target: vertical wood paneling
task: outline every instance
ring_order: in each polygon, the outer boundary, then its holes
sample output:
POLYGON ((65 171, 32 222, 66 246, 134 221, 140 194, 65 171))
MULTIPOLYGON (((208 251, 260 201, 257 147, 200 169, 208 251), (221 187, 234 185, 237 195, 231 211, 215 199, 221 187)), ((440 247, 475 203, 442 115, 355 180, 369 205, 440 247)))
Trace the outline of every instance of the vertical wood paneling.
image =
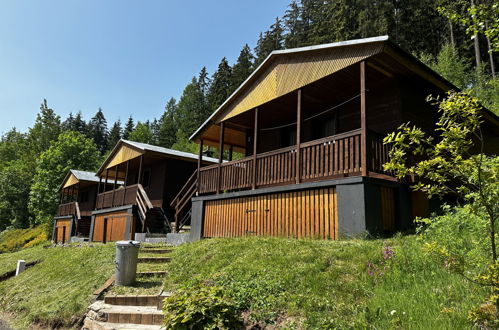
POLYGON ((395 231, 395 209, 394 192, 394 188, 384 187, 380 187, 381 194, 382 210, 382 214, 383 230, 388 231, 395 231))
POLYGON ((203 237, 235 237, 248 235, 292 237, 297 238, 303 237, 333 239, 337 239, 337 212, 335 188, 319 189, 245 197, 232 199, 208 201, 205 204, 205 212, 203 237))

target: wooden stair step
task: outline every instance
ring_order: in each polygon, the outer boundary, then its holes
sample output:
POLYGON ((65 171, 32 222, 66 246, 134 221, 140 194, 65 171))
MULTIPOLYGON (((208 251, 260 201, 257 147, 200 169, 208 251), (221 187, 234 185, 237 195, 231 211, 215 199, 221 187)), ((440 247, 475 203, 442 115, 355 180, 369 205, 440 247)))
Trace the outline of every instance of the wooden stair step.
POLYGON ((146 271, 142 272, 137 272, 137 276, 150 277, 161 276, 165 276, 167 275, 167 271, 146 271))
POLYGON ((104 297, 104 303, 109 305, 130 306, 153 306, 157 307, 160 301, 160 296, 156 295, 109 295, 104 297))
POLYGON ((157 263, 163 263, 170 262, 171 258, 169 257, 138 257, 138 262, 157 263))
POLYGON ((158 310, 156 306, 132 306, 110 305, 106 305, 101 311, 107 318, 107 322, 112 323, 138 324, 149 325, 161 325, 164 317, 161 310, 158 310))
POLYGON ((164 254, 173 252, 172 251, 172 249, 148 249, 143 251, 146 253, 159 254, 164 254))
POLYGON ((118 330, 116 329, 123 330, 161 330, 161 325, 140 324, 122 323, 113 323, 97 321, 93 320, 95 321, 91 321, 91 326, 86 326, 94 330, 118 330))

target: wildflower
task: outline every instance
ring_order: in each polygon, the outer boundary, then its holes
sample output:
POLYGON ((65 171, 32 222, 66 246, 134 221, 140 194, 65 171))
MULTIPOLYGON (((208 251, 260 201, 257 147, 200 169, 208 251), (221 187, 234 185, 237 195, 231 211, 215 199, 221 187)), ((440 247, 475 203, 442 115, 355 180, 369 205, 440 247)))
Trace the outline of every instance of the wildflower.
POLYGON ((396 313, 396 310, 392 310, 390 313, 391 317, 392 316, 396 313))

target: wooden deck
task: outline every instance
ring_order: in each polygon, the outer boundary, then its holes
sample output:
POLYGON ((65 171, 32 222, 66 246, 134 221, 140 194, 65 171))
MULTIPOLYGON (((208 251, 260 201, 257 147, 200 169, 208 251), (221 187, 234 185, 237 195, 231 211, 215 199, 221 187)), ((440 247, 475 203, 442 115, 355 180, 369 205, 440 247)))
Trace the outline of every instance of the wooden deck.
MULTIPOLYGON (((361 157, 362 153, 361 146, 361 130, 356 130, 300 144, 300 150, 293 146, 263 153, 237 160, 200 168, 198 190, 199 194, 210 194, 222 192, 291 184, 302 182, 319 181, 336 178, 361 175, 362 171, 361 157)), ((380 174, 386 174, 381 166, 387 161, 389 148, 383 144, 382 137, 372 132, 370 142, 370 161, 368 161, 368 170, 380 174)))

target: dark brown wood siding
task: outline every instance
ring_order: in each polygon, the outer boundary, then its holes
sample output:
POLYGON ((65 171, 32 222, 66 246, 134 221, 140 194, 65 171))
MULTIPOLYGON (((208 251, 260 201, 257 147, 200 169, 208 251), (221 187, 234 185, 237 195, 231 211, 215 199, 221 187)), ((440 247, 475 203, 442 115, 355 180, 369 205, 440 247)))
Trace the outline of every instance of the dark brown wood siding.
POLYGON ((335 188, 318 189, 256 196, 222 200, 208 201, 205 205, 203 237, 233 237, 253 235, 264 236, 275 236, 300 238, 304 237, 334 239, 338 238, 337 201, 335 188))
POLYGON ((394 192, 394 188, 386 187, 380 187, 381 197, 381 208, 382 216, 383 230, 386 231, 391 232, 395 231, 395 205, 394 192))

